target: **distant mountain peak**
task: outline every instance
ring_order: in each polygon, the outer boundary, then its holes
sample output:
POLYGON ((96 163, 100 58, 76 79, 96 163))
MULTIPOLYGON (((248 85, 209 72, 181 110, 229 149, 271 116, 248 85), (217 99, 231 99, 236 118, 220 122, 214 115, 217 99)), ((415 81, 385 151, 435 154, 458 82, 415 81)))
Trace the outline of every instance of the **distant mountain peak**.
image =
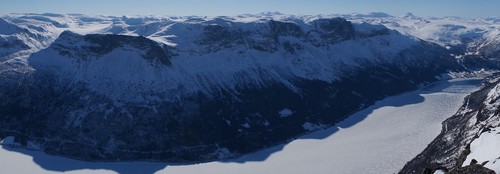
POLYGON ((419 18, 413 14, 414 13, 408 12, 403 16, 401 17, 406 18, 412 19, 419 18))

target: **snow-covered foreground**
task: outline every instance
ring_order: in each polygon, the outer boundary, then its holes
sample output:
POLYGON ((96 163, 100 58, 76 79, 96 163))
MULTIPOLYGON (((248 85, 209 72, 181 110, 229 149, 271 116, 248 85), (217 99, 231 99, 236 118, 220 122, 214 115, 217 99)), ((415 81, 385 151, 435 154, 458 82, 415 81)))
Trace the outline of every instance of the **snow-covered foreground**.
POLYGON ((488 163, 484 166, 491 169, 498 173, 500 172, 500 126, 487 132, 482 133, 481 136, 473 141, 470 146, 471 148, 471 154, 468 155, 467 158, 463 164, 463 166, 469 165, 472 160, 473 159, 477 160, 479 164, 484 163, 482 162, 488 161, 488 163))
POLYGON ((464 97, 476 89, 480 84, 480 79, 468 79, 466 80, 458 80, 442 81, 423 89, 388 98, 378 102, 372 106, 354 114, 344 121, 331 128, 303 136, 297 140, 230 161, 205 163, 192 165, 175 165, 156 163, 95 163, 83 162, 46 155, 42 153, 16 149, 15 152, 4 148, 0 148, 0 161, 2 173, 48 173, 53 172, 86 173, 143 173, 154 172, 166 174, 172 173, 193 174, 213 173, 222 174, 229 173, 248 174, 274 174, 285 173, 289 174, 318 173, 341 173, 345 174, 354 173, 369 173, 380 174, 397 172, 406 162, 410 160, 425 148, 439 133, 441 129, 441 122, 455 113, 461 105, 464 97))

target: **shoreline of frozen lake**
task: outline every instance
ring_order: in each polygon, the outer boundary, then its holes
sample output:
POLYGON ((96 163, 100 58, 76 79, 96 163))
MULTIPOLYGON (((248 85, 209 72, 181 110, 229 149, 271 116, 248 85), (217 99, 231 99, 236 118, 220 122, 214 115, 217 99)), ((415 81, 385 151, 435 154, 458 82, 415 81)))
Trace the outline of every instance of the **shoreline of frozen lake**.
POLYGON ((441 123, 447 118, 452 116, 462 104, 464 97, 478 88, 480 84, 481 79, 456 79, 447 81, 441 81, 424 88, 384 99, 367 108, 352 115, 345 120, 330 128, 305 135, 289 143, 276 146, 265 150, 250 154, 234 160, 187 165, 181 165, 162 163, 134 162, 107 163, 103 162, 85 162, 47 155, 40 152, 0 147, 0 157, 1 171, 7 173, 59 173, 63 172, 72 173, 158 173, 163 174, 176 173, 191 174, 216 173, 220 174, 231 173, 243 174, 248 173, 259 173, 264 174, 285 173, 289 174, 300 173, 378 173, 395 173, 426 147, 441 131, 441 123))

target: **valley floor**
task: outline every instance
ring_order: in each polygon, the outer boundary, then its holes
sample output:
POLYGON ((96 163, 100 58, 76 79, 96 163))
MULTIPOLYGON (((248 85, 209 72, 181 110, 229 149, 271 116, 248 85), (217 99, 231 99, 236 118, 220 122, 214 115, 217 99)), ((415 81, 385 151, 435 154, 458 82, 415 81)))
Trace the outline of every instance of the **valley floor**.
POLYGON ((163 174, 176 173, 189 174, 218 173, 216 174, 234 173, 243 174, 247 173, 252 174, 258 173, 265 174, 284 173, 288 174, 319 173, 341 173, 345 174, 356 173, 372 173, 376 174, 395 173, 420 152, 441 132, 441 123, 447 118, 454 114, 462 104, 464 97, 469 94, 480 86, 480 79, 456 79, 448 81, 441 81, 422 89, 387 98, 378 102, 374 105, 354 114, 344 121, 330 128, 305 135, 289 143, 251 154, 230 161, 185 165, 138 162, 116 163, 84 162, 58 157, 50 156, 40 152, 34 152, 20 149, 0 148, 0 173, 57 173, 61 172, 74 173, 138 173, 155 172, 163 174), (262 157, 271 154, 267 159, 262 157))

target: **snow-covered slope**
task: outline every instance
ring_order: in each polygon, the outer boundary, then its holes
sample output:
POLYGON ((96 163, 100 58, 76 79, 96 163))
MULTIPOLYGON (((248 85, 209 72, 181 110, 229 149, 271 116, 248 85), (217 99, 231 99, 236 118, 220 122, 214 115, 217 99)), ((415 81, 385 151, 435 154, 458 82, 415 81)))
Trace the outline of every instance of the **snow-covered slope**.
POLYGON ((166 67, 171 65, 169 53, 152 41, 143 37, 124 36, 116 35, 89 35, 83 36, 67 31, 62 33, 50 48, 33 54, 28 60, 29 64, 36 70, 41 71, 53 72, 59 75, 59 78, 74 82, 74 83, 85 82, 89 87, 114 99, 119 97, 130 100, 148 98, 148 92, 154 92, 154 90, 166 89, 168 82, 162 81, 167 79, 169 74, 165 73, 166 67))
POLYGON ((11 54, 27 50, 33 47, 32 42, 28 42, 33 38, 29 38, 34 35, 28 31, 18 26, 5 20, 0 18, 0 62, 7 60, 7 56, 11 54))
POLYGON ((498 149, 500 146, 500 135, 499 126, 485 131, 476 139, 471 142, 470 146, 471 154, 467 155, 467 159, 464 161, 463 166, 470 164, 472 160, 476 160, 480 164, 487 162, 484 166, 495 171, 496 173, 500 173, 500 152, 498 149))
MULTIPOLYGON (((48 48, 32 55, 29 60, 30 65, 41 72, 49 67, 75 82, 85 82, 93 90, 111 97, 129 101, 144 93, 167 93, 174 98, 180 87, 188 93, 202 92, 208 95, 225 91, 236 93, 238 88, 258 87, 262 88, 272 83, 277 82, 296 92, 300 93, 299 89, 290 81, 298 79, 315 80, 331 83, 354 71, 381 64, 394 66, 402 71, 419 66, 427 66, 435 61, 433 57, 420 60, 421 56, 410 55, 409 52, 420 49, 427 49, 431 50, 433 46, 414 38, 401 35, 382 26, 360 25, 352 25, 345 20, 337 18, 313 21, 309 24, 300 24, 275 21, 252 23, 236 23, 223 19, 175 24, 163 35, 176 35, 172 40, 176 47, 162 46, 174 56, 162 53, 172 66, 157 66, 156 62, 148 63, 134 52, 141 54, 140 51, 126 45, 118 45, 119 49, 101 54, 94 54, 91 48, 93 43, 88 43, 85 38, 66 31, 48 48), (325 28, 330 26, 343 28, 325 28), (400 54, 409 55, 402 58, 400 54), (314 38, 319 34, 321 38, 314 38), (336 31, 340 29, 347 31, 336 31)), ((105 46, 110 41, 104 38, 95 47, 105 46)), ((148 47, 156 47, 151 42, 148 47)), ((435 57, 444 56, 441 52, 435 57)), ((156 52, 163 52, 159 47, 156 52)))
POLYGON ((340 15, 355 22, 366 22, 372 24, 381 24, 391 29, 393 29, 405 34, 411 35, 440 45, 449 49, 451 54, 457 58, 465 67, 472 68, 487 68, 498 69, 500 53, 498 48, 500 48, 500 21, 496 17, 488 18, 469 18, 447 17, 438 18, 434 17, 421 17, 415 16, 410 13, 400 17, 386 15, 380 18, 380 15, 340 15))

